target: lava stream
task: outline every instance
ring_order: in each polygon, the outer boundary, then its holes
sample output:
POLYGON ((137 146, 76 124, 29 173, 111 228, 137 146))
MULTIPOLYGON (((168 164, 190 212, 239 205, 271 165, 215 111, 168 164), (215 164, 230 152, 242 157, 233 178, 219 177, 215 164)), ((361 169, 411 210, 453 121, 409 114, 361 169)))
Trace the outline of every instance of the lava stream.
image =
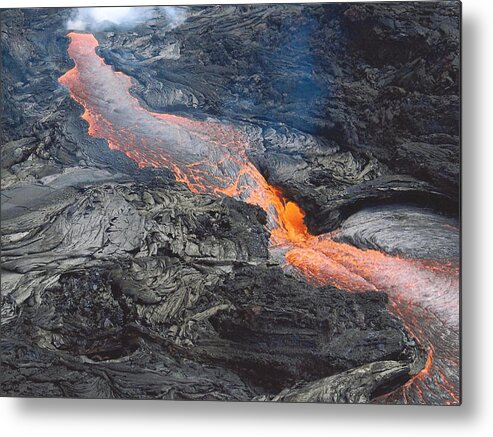
POLYGON ((69 54, 76 66, 58 80, 69 89, 72 98, 84 108, 83 118, 88 122, 90 136, 106 139, 110 148, 124 153, 141 167, 167 167, 194 192, 233 197, 261 207, 267 212, 272 247, 281 249, 289 266, 317 285, 327 284, 352 291, 385 290, 390 299, 389 309, 403 321, 407 328, 429 352, 427 366, 419 375, 399 390, 386 396, 385 402, 426 403, 444 403, 457 404, 459 400, 458 350, 459 346, 458 269, 451 265, 403 259, 372 250, 365 250, 333 241, 329 235, 314 236, 309 233, 304 223, 304 213, 296 204, 285 199, 280 191, 268 183, 247 157, 248 141, 242 132, 231 125, 212 121, 198 121, 168 114, 159 114, 144 109, 136 98, 130 94, 131 78, 115 71, 96 54, 97 41, 92 34, 70 33, 69 54))

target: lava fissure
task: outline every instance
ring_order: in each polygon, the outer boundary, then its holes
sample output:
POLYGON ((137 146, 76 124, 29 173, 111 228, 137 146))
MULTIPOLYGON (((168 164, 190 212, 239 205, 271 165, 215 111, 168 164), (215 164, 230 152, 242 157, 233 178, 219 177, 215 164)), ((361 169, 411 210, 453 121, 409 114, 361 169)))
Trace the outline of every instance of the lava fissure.
POLYGON ((332 285, 345 290, 357 291, 380 290, 387 292, 390 299, 389 309, 402 320, 406 327, 429 352, 425 368, 412 380, 386 397, 386 401, 428 403, 439 397, 452 404, 458 403, 459 381, 458 366, 453 359, 458 353, 458 272, 456 267, 441 263, 434 264, 387 255, 375 250, 362 250, 347 244, 335 242, 329 234, 316 236, 310 234, 304 222, 304 213, 297 204, 284 198, 280 190, 270 185, 247 157, 248 141, 243 132, 231 125, 212 121, 199 121, 169 114, 160 114, 145 110, 136 98, 130 94, 131 79, 122 73, 115 71, 96 54, 97 40, 92 34, 70 33, 69 54, 76 66, 60 78, 60 82, 68 88, 73 99, 84 108, 83 118, 88 122, 90 136, 106 139, 110 148, 124 153, 141 167, 167 167, 173 171, 177 180, 186 184, 192 192, 232 197, 261 207, 267 213, 271 247, 280 249, 289 265, 311 282, 321 285, 332 285))

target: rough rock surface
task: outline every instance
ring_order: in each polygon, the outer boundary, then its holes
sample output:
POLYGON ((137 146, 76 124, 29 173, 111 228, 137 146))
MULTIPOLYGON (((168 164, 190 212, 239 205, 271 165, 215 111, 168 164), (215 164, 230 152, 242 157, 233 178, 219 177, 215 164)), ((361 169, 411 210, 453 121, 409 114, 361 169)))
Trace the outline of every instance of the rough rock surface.
POLYGON ((301 387, 284 390, 271 400, 285 402, 315 402, 344 403, 367 403, 380 392, 385 393, 401 383, 404 376, 408 374, 409 370, 405 364, 393 361, 382 361, 369 364, 325 378, 307 384, 301 387), (368 374, 372 374, 372 378, 368 378, 368 374))
MULTIPOLYGON (((2 124, 1 128, 2 216, 2 278, 1 391, 3 395, 137 398, 365 402, 405 382, 423 367, 424 354, 399 320, 387 312, 385 293, 354 293, 329 287, 316 288, 286 273, 269 257, 265 213, 259 208, 232 199, 193 194, 175 180, 169 169, 142 169, 122 153, 110 149, 106 141, 88 136, 82 110, 56 80, 73 66, 67 54, 66 22, 72 12, 66 9, 2 10, 2 124)), ((170 27, 165 14, 158 13, 152 22, 130 29, 113 28, 95 33, 105 61, 133 78, 132 94, 153 111, 183 114, 200 119, 211 116, 241 125, 251 140, 250 157, 269 182, 304 207, 308 227, 317 234, 343 226, 338 238, 360 246, 421 258, 457 257, 457 206, 459 198, 459 65, 458 2, 405 3, 401 4, 219 6, 187 8, 184 24, 170 27), (441 250, 423 250, 411 237, 419 229, 424 240, 437 222, 444 230, 438 237, 441 250), (387 227, 405 223, 409 232, 398 236, 387 227)))
POLYGON ((349 294, 330 288, 317 289, 287 276, 268 261, 267 236, 262 225, 266 215, 260 209, 232 200, 193 195, 179 186, 160 187, 158 182, 145 185, 103 185, 87 188, 66 206, 60 206, 29 230, 18 233, 17 217, 4 220, 4 241, 2 253, 3 316, 2 342, 5 393, 107 397, 194 397, 208 399, 247 399, 266 393, 274 393, 301 380, 310 380, 366 363, 391 359, 413 362, 416 349, 399 322, 385 311, 385 294, 349 294), (125 372, 135 372, 136 379, 125 388, 119 387, 125 372), (30 363, 31 372, 19 376, 19 366, 30 363), (197 363, 210 367, 213 375, 207 375, 197 363), (90 375, 80 387, 81 372, 90 375), (188 379, 190 387, 183 389, 181 379, 188 379), (191 384, 197 374, 203 383, 191 384), (167 374, 180 371, 175 380, 167 374), (162 380, 156 387, 159 374, 162 380))
POLYGON ((456 211, 459 197, 459 2, 423 3, 344 5, 219 6, 192 9, 186 22, 172 30, 157 27, 140 32, 98 34, 101 53, 108 62, 138 80, 133 92, 156 111, 191 111, 239 121, 252 121, 263 128, 263 140, 252 157, 271 183, 280 186, 308 212, 307 224, 315 234, 332 230, 344 219, 362 206, 391 201, 404 201, 456 211), (161 56, 149 57, 147 53, 157 46, 167 48, 170 44, 179 47, 179 54, 170 59, 161 56))

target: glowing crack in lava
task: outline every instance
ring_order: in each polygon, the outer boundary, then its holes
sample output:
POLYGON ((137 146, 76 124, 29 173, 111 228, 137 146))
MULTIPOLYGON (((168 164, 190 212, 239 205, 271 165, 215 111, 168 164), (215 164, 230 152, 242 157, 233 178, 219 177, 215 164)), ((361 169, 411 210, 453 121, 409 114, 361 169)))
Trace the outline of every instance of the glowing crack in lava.
POLYGON ((314 236, 309 233, 304 223, 304 212, 294 203, 286 200, 278 189, 270 185, 247 157, 248 141, 244 133, 232 125, 211 121, 200 121, 167 114, 159 114, 145 110, 129 91, 132 83, 129 77, 112 69, 96 53, 97 41, 92 34, 70 33, 69 54, 76 66, 58 80, 69 89, 72 98, 84 108, 83 118, 88 122, 90 136, 106 139, 110 148, 123 152, 141 167, 167 167, 193 192, 233 197, 261 207, 267 212, 271 248, 285 255, 286 268, 292 268, 317 285, 329 284, 350 291, 382 290, 388 293, 390 301, 389 309, 402 320, 408 330, 428 352, 428 360, 423 370, 402 387, 375 402, 392 403, 455 404, 459 403, 459 327, 458 268, 452 265, 399 258, 372 250, 365 250, 333 241, 330 234, 314 236))

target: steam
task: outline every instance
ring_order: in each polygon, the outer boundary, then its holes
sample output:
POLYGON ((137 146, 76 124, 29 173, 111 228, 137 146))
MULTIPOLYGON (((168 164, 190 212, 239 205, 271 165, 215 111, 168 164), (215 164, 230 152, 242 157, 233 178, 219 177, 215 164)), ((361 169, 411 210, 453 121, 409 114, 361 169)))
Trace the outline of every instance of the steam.
POLYGON ((163 15, 166 17, 167 27, 172 28, 179 26, 184 22, 187 16, 186 9, 178 7, 168 6, 162 7, 111 7, 79 8, 75 9, 71 18, 67 21, 66 26, 68 30, 91 31, 102 31, 111 29, 118 27, 129 29, 145 22, 163 15))
POLYGON ((158 7, 162 11, 163 11, 168 21, 168 25, 172 28, 178 27, 180 25, 186 20, 187 16, 187 10, 184 8, 169 6, 158 7))

